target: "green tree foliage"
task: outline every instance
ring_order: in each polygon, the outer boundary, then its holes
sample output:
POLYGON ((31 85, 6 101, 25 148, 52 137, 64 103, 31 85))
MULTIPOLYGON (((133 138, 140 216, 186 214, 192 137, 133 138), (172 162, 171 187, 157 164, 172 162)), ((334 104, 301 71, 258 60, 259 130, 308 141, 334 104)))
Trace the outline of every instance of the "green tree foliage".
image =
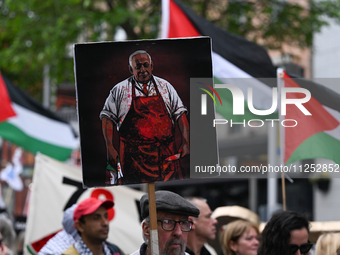
POLYGON ((139 1, 137 5, 134 1, 92 0, 0 0, 0 70, 12 80, 40 100, 41 95, 44 65, 49 65, 52 84, 57 84, 63 82, 74 82, 72 51, 72 44, 79 42, 112 41, 118 26, 124 28, 129 39, 156 38, 160 19, 160 1, 149 0, 145 1, 139 1))
POLYGON ((283 0, 231 0, 227 1, 215 0, 181 0, 192 7, 197 13, 228 31, 245 37, 269 49, 281 49, 282 42, 299 47, 311 47, 313 40, 313 34, 320 31, 323 26, 327 25, 331 18, 340 23, 340 0, 329 0, 325 1, 315 0, 297 0, 293 1, 283 0))
MULTIPOLYGON (((72 45, 77 42, 111 41, 119 27, 123 28, 127 34, 128 39, 137 39, 156 38, 159 32, 161 16, 161 0, 37 0, 0 0, 0 70, 15 82, 38 98, 41 96, 42 76, 44 65, 49 65, 53 85, 62 82, 74 82, 72 51, 72 45)), ((308 47, 312 45, 313 33, 318 32, 323 26, 327 25, 330 18, 339 21, 340 17, 340 0, 321 1, 317 0, 295 1, 275 0, 182 0, 195 12, 230 32, 241 35, 262 45, 269 49, 280 49, 283 43, 300 47, 308 47)))

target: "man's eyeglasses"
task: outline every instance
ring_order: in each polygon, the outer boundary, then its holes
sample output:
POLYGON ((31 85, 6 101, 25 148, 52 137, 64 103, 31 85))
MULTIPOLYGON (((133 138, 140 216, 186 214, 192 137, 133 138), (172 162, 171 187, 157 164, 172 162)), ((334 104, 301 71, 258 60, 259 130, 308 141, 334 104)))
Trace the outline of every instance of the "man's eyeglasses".
POLYGON ((138 63, 136 64, 136 68, 137 70, 141 69, 141 68, 143 65, 146 69, 147 68, 151 65, 147 62, 145 62, 142 64, 143 63, 138 63))
POLYGON ((314 243, 306 243, 299 246, 294 244, 289 244, 289 250, 290 254, 294 254, 298 251, 296 250, 300 250, 301 254, 305 254, 308 253, 311 248, 312 248, 313 244, 314 243))
POLYGON ((162 229, 166 231, 170 231, 174 230, 177 223, 178 223, 180 227, 183 232, 188 232, 191 230, 193 223, 194 222, 186 220, 182 221, 178 221, 165 219, 166 220, 157 220, 157 222, 161 222, 162 229))

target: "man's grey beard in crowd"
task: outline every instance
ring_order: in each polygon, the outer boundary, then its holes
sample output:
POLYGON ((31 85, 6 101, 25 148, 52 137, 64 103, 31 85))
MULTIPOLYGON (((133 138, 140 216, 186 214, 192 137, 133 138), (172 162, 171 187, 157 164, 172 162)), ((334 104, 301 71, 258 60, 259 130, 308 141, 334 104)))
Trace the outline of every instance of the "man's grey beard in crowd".
POLYGON ((172 238, 167 242, 165 246, 165 250, 161 251, 160 250, 160 255, 183 255, 185 254, 185 250, 186 246, 181 238, 172 238), (181 245, 180 247, 176 248, 169 248, 170 245, 174 243, 177 243, 181 245))

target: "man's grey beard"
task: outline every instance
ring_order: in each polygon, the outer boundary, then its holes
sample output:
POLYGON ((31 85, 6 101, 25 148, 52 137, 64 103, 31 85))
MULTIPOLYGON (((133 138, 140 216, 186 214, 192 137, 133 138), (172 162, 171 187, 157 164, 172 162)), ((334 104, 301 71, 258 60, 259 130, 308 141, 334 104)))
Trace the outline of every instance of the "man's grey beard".
POLYGON ((185 254, 185 250, 186 246, 181 238, 172 238, 166 243, 165 248, 163 251, 160 251, 160 255, 183 255, 185 254), (171 248, 170 250, 169 246, 174 243, 179 243, 181 246, 178 248, 171 248))

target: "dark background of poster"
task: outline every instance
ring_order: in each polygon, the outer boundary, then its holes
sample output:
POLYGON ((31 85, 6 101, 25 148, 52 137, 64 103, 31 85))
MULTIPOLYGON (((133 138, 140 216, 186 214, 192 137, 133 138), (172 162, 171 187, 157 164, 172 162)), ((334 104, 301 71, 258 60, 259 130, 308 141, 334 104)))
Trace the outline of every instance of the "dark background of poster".
MULTIPOLYGON (((211 42, 210 38, 206 37, 200 38, 172 39, 114 42, 110 42, 77 44, 74 46, 77 101, 80 133, 83 180, 84 185, 88 187, 101 186, 105 186, 106 147, 99 116, 108 95, 113 86, 131 76, 128 67, 128 59, 131 53, 137 50, 145 50, 151 55, 154 66, 153 74, 168 81, 174 86, 183 102, 188 109, 189 113, 187 117, 190 121, 190 78, 197 77, 205 78, 212 77, 211 42)), ((189 156, 181 160, 181 165, 185 168, 186 178, 189 178, 189 163, 190 161, 189 156)), ((118 146, 118 137, 115 133, 116 140, 115 145, 118 146)), ((176 134, 176 138, 179 131, 177 127, 176 134)))

